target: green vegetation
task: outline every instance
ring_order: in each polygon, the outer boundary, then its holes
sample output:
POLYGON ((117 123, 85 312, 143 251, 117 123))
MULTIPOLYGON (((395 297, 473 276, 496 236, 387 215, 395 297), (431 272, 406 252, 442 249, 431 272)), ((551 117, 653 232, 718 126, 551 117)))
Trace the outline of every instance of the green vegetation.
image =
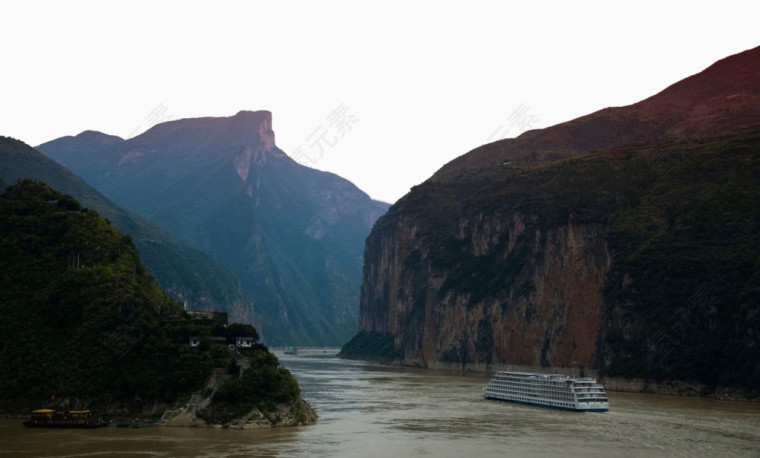
POLYGON ((614 270, 608 277, 605 294, 609 307, 615 307, 623 318, 607 331, 607 347, 612 359, 606 370, 610 375, 637 376, 658 379, 683 379, 705 383, 709 386, 724 385, 760 389, 760 336, 756 333, 760 326, 760 197, 760 132, 755 130, 736 134, 656 145, 642 150, 631 166, 640 169, 639 179, 647 180, 644 192, 632 193, 635 203, 618 210, 609 235, 609 245, 616 258, 614 270))
POLYGON ((280 366, 278 359, 262 345, 247 352, 248 368, 242 371, 239 376, 233 376, 227 379, 216 391, 209 406, 199 413, 200 417, 211 423, 224 424, 248 414, 255 408, 265 415, 275 411, 277 404, 295 404, 300 398, 300 389, 296 380, 288 370, 280 366))
POLYGON ((84 209, 72 198, 58 193, 40 182, 23 181, 11 187, 0 198, 0 306, 3 318, 0 322, 0 389, 6 400, 22 398, 31 402, 47 400, 51 395, 115 399, 138 396, 147 399, 167 400, 201 386, 214 363, 210 355, 193 352, 185 345, 178 344, 179 330, 164 321, 183 313, 182 309, 164 294, 145 270, 129 237, 121 235, 94 211, 84 209))
MULTIPOLYGON (((260 338, 251 325, 233 324, 227 327, 196 324, 187 317, 182 307, 164 294, 143 266, 130 238, 119 233, 94 211, 82 208, 77 201, 39 182, 23 180, 0 196, 0 365, 0 411, 21 408, 35 408, 48 403, 54 395, 58 400, 76 398, 89 405, 104 406, 117 400, 135 408, 157 401, 171 403, 202 388, 214 367, 228 367, 235 364, 226 346, 210 345, 212 336, 260 338), (189 336, 199 336, 202 344, 197 348, 189 348, 189 336)), ((276 359, 259 344, 254 345, 252 367, 260 367, 254 361, 262 360, 261 370, 247 370, 236 386, 224 390, 229 400, 242 389, 245 399, 281 400, 298 394, 297 382, 277 368, 276 359)))
MULTIPOLYGON (((21 178, 41 181, 58 191, 73 197, 84 206, 95 210, 121 232, 131 237, 146 268, 168 295, 182 300, 192 309, 215 309, 232 313, 239 309, 243 315, 251 313, 252 305, 239 282, 219 261, 191 247, 163 229, 141 217, 114 204, 64 167, 22 142, 11 138, 0 136, 0 183, 12 184, 21 178), (235 309, 229 306, 236 304, 235 309)), ((108 141, 116 141, 117 137, 103 138, 108 141)), ((0 192, 6 187, 2 185, 0 192)))

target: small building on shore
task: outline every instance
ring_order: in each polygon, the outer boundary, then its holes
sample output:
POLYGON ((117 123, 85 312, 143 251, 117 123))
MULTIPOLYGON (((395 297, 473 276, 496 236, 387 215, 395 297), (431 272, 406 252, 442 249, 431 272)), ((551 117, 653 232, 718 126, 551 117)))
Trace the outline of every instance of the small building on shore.
MULTIPOLYGON (((221 336, 215 336, 211 338, 210 344, 215 345, 227 345, 232 349, 247 349, 252 348, 255 342, 253 337, 241 336, 235 338, 234 344, 230 343, 228 344, 228 338, 221 336)), ((191 348, 195 348, 200 346, 201 340, 200 336, 189 336, 188 343, 191 348)))
POLYGON ((251 337, 239 336, 241 337, 236 337, 236 342, 235 346, 238 348, 252 348, 252 347, 254 343, 254 339, 255 338, 251 337))

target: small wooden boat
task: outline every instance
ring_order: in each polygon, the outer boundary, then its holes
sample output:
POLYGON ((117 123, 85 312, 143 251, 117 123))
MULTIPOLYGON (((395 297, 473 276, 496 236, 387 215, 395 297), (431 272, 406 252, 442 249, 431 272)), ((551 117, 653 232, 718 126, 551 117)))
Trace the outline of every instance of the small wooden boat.
POLYGON ((107 426, 109 423, 100 419, 95 420, 89 410, 69 411, 60 411, 49 409, 40 409, 32 412, 29 419, 23 422, 26 427, 37 428, 97 428, 107 426))

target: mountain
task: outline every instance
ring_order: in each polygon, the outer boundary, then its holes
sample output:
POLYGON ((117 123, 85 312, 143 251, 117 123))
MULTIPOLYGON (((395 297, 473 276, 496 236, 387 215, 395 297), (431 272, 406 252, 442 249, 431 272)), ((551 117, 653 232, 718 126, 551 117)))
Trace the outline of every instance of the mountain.
POLYGON ((384 358, 411 365, 489 370, 507 365, 592 368, 602 375, 658 381, 675 380, 696 382, 708 392, 721 385, 760 389, 760 224, 760 160, 760 47, 727 58, 645 100, 630 106, 605 109, 578 119, 477 148, 445 165, 427 181, 415 187, 376 222, 366 244, 360 310, 360 332, 342 349, 343 356, 384 358))
POLYGON ((99 415, 160 418, 182 406, 174 424, 195 412, 185 405, 192 394, 205 398, 201 412, 207 423, 230 426, 231 421, 243 426, 256 413, 259 426, 307 424, 313 422, 316 416, 310 406, 301 399, 297 381, 258 340, 257 332, 251 325, 208 323, 192 319, 179 303, 169 298, 145 269, 130 237, 121 234, 95 211, 37 181, 23 179, 0 194, 0 317, 0 413, 21 412, 45 406, 59 410, 96 409, 99 415), (229 341, 248 336, 250 345, 231 353, 226 345, 212 345, 212 335, 229 341), (190 336, 200 343, 191 349, 190 336))
POLYGON ((139 216, 115 205, 67 169, 20 141, 6 137, 0 137, 0 180, 9 184, 23 178, 43 181, 57 190, 75 198, 86 207, 97 210, 99 214, 107 218, 117 229, 130 236, 149 272, 157 279, 163 290, 192 310, 219 310, 228 312, 233 321, 248 322, 254 319, 253 305, 232 273, 217 261, 182 242, 174 235, 139 216))
POLYGON ((84 132, 74 137, 65 137, 38 146, 42 152, 69 168, 113 201, 155 222, 204 252, 218 259, 231 270, 254 299, 261 322, 261 336, 270 345, 340 345, 356 333, 363 244, 372 224, 389 206, 373 200, 345 179, 299 165, 276 146, 270 113, 266 111, 242 111, 231 117, 183 119, 156 125, 143 134, 128 140, 93 132, 84 132))
POLYGON ((34 402, 47 401, 52 394, 82 398, 119 398, 141 396, 150 399, 168 399, 201 387, 213 367, 209 355, 191 352, 187 345, 178 345, 163 324, 169 317, 183 315, 182 307, 163 293, 156 282, 146 271, 129 237, 121 234, 95 211, 84 208, 72 197, 56 192, 43 183, 27 180, 21 180, 0 195, 0 313, 0 388, 3 393, 2 406, 7 407, 17 401, 29 407, 37 407, 34 402))

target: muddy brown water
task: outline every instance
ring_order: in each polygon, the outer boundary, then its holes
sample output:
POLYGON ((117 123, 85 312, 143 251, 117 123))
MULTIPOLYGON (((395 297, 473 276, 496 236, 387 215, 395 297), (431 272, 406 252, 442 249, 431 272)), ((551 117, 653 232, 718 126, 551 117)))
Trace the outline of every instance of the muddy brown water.
POLYGON ((605 413, 577 413, 485 400, 481 393, 489 377, 484 374, 463 374, 408 368, 388 367, 370 363, 337 359, 334 350, 304 350, 295 356, 277 354, 281 361, 299 380, 303 397, 317 409, 320 418, 314 426, 257 430, 163 427, 136 429, 110 427, 93 430, 37 430, 23 428, 20 420, 0 419, 0 457, 396 457, 482 457, 499 456, 522 457, 567 456, 600 457, 735 457, 760 456, 760 403, 737 402, 629 393, 610 392, 610 411, 605 413))

